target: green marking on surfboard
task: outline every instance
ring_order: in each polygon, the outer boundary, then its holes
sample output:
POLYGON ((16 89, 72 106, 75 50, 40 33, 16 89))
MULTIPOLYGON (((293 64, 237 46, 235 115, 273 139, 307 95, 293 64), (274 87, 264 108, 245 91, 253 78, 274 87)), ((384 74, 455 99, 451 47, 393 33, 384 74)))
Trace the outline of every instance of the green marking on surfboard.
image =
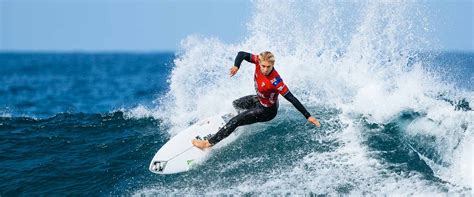
POLYGON ((187 160, 187 164, 190 165, 191 165, 191 163, 195 160, 187 160))

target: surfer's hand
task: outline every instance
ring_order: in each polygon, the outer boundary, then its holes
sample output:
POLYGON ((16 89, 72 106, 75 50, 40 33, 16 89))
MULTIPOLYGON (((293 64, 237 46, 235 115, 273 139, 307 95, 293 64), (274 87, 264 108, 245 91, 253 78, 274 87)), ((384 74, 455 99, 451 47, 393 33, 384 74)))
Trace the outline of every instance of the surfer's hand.
POLYGON ((202 149, 211 147, 212 146, 209 142, 208 140, 203 140, 193 139, 192 142, 192 144, 198 148, 202 149))
POLYGON ((311 115, 308 119, 308 121, 315 125, 316 127, 320 128, 320 124, 318 120, 312 116, 311 115))
POLYGON ((238 67, 234 66, 230 69, 230 77, 234 76, 237 72, 239 69, 238 67))

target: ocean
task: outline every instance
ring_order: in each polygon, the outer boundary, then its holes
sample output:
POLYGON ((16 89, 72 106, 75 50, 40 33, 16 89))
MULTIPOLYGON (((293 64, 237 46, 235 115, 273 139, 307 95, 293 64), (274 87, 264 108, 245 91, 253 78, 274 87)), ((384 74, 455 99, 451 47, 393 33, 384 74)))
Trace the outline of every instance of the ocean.
POLYGON ((253 19, 248 22, 248 36, 241 43, 229 44, 216 39, 191 35, 184 40, 178 52, 122 52, 0 52, 0 196, 82 195, 87 196, 133 195, 138 196, 159 195, 337 195, 472 195, 474 184, 473 160, 474 126, 474 52, 428 50, 434 43, 425 38, 428 24, 423 18, 422 5, 413 2, 407 4, 367 2, 353 5, 327 2, 308 2, 304 6, 296 2, 273 3, 257 1, 253 19), (202 118, 233 111, 231 102, 239 97, 255 93, 253 85, 253 65, 244 62, 236 76, 229 78, 228 71, 239 50, 257 53, 268 49, 276 55, 276 68, 291 91, 322 124, 320 130, 308 123, 301 114, 281 96, 278 116, 271 121, 238 128, 233 136, 221 142, 227 144, 212 152, 208 159, 189 172, 171 175, 157 175, 148 170, 149 163, 158 149, 181 130, 202 118))

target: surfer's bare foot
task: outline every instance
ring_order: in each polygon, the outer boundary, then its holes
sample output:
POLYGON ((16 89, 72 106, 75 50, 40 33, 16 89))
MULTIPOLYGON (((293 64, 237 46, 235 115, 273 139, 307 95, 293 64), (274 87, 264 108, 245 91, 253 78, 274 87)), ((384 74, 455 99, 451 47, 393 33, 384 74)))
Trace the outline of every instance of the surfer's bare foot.
POLYGON ((202 149, 211 147, 212 146, 209 142, 208 140, 203 140, 193 139, 192 142, 192 144, 198 148, 202 149))

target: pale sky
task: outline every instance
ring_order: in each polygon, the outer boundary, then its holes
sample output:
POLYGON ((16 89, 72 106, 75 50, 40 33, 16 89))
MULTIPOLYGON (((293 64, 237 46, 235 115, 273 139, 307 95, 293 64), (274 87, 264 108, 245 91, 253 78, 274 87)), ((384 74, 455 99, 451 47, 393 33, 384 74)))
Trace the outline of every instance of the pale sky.
MULTIPOLYGON (((226 43, 238 43, 244 39, 247 31, 246 23, 250 20, 252 13, 252 3, 248 0, 207 0, 201 1, 191 0, 75 0, 0 0, 0 51, 130 51, 174 51, 178 49, 182 39, 189 35, 194 34, 206 37, 215 37, 226 43)), ((429 18, 436 29, 434 33, 446 50, 467 51, 474 51, 473 31, 474 21, 474 0, 438 0, 429 2, 428 6, 435 14, 429 18)))

